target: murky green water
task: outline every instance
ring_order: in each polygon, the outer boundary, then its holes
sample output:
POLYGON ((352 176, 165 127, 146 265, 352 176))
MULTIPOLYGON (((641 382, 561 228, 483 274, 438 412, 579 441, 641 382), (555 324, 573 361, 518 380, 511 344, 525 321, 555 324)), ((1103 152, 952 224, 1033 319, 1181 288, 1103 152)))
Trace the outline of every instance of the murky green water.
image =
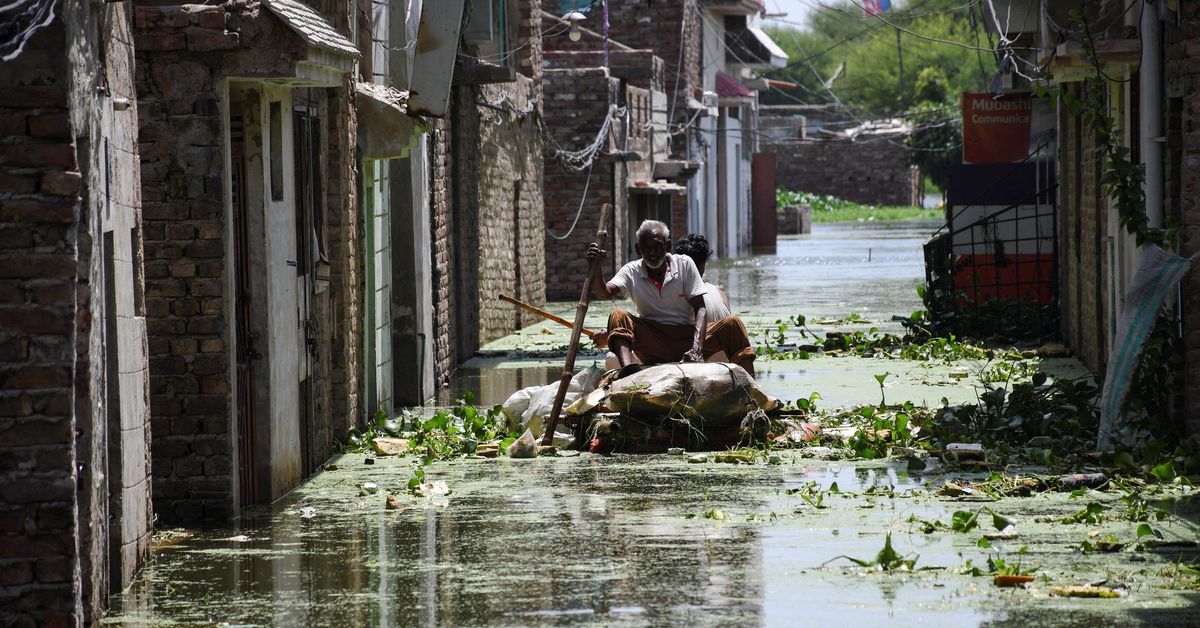
MULTIPOLYGON (((978 504, 938 497, 928 492, 948 478, 908 474, 905 463, 820 463, 785 453, 782 465, 689 464, 679 456, 582 456, 528 460, 467 460, 430 466, 428 479, 445 481, 453 491, 446 498, 417 498, 404 491, 416 460, 348 455, 270 507, 251 513, 231 528, 201 531, 157 549, 153 560, 115 606, 110 623, 293 626, 531 626, 587 625, 688 626, 903 625, 977 626, 1186 624, 1200 622, 1200 593, 1166 589, 1171 562, 1196 557, 1161 553, 1082 554, 1076 548, 1094 532, 1133 539, 1135 523, 1117 521, 1095 526, 1053 524, 1082 506, 1062 493, 978 504), (1017 523, 1021 543, 1044 578, 1026 590, 995 589, 989 578, 961 574, 963 562, 986 563, 987 553, 975 546, 980 534, 921 534, 909 518, 949 520, 952 511, 983 506, 998 508, 1017 523), (917 556, 916 573, 870 573, 837 556, 874 557, 888 531, 898 552, 917 556), (1115 601, 1049 598, 1049 585, 1086 583, 1102 578, 1130 586, 1128 595, 1115 601), (788 491, 812 482, 823 492, 836 483, 841 493, 825 492, 820 510, 788 491), (403 510, 384 509, 387 493, 398 494, 403 510), (371 495, 359 488, 369 481, 380 487, 371 495)), ((879 230, 817 224, 816 235, 782 240, 777 255, 713 263, 709 279, 727 288, 735 307, 754 325, 801 313, 813 318, 858 314, 887 328, 891 314, 907 314, 921 306, 914 290, 924 274, 919 250, 927 229, 879 230)), ((931 367, 891 360, 824 358, 759 364, 760 383, 769 393, 788 400, 820 390, 826 406, 879 401, 875 374, 888 371, 888 400, 973 402, 978 379, 952 380, 945 365, 931 367)), ((470 389, 484 405, 499 403, 517 388, 556 381, 562 366, 558 359, 477 358, 461 369, 446 401, 470 389)), ((489 347, 546 349, 566 343, 566 331, 546 322, 489 347)), ((1160 524, 1169 540, 1197 539, 1195 515, 1160 524)), ((1047 365, 1056 376, 1081 376, 1077 362, 1062 360, 1047 365)), ((596 304, 588 325, 602 326, 610 304, 596 304)), ((558 304, 555 310, 571 317, 574 304, 558 304)))
MULTIPOLYGON (((287 626, 395 625, 722 625, 876 625, 888 622, 963 627, 1016 620, 1011 625, 1053 621, 1059 611, 1106 625, 1137 623, 1139 612, 1163 620, 1186 620, 1194 594, 1162 590, 1146 582, 1120 600, 1069 600, 1046 597, 1048 584, 1076 584, 1137 569, 1154 573, 1174 558, 1154 555, 1135 565, 1127 557, 1080 556, 1069 548, 1085 538, 1090 527, 1037 523, 1038 516, 1062 517, 1080 506, 1061 494, 987 504, 1011 516, 1034 551, 1024 560, 1040 566, 1048 581, 1020 591, 996 589, 988 579, 958 573, 964 559, 986 562, 973 534, 921 534, 909 517, 948 521, 952 511, 982 505, 936 497, 924 489, 926 480, 938 486, 945 478, 909 475, 902 463, 832 463, 785 458, 783 465, 689 464, 680 456, 581 456, 568 458, 469 460, 431 466, 429 478, 446 481, 453 492, 447 498, 415 498, 402 491, 415 461, 391 457, 366 466, 362 455, 348 455, 270 508, 245 518, 238 527, 206 531, 161 549, 108 619, 113 623, 218 623, 287 626), (896 550, 917 557, 916 573, 870 573, 837 556, 874 557, 889 530, 896 550), (811 482, 824 493, 822 509, 786 492, 811 482), (399 494, 404 510, 384 509, 388 492, 399 494), (364 495, 358 486, 375 481, 380 492, 364 495)), ((1172 538, 1195 538, 1195 526, 1185 523, 1161 525, 1172 538)), ((1130 537, 1132 524, 1097 526, 1130 537)))

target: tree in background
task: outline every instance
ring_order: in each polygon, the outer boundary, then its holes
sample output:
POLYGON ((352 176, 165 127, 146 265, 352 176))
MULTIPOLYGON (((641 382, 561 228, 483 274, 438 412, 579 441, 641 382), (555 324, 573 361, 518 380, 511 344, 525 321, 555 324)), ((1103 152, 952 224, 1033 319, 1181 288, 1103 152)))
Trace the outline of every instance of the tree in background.
POLYGON ((768 76, 798 84, 795 90, 774 90, 762 93, 763 104, 843 104, 857 120, 904 116, 915 129, 908 141, 911 159, 937 187, 944 189, 949 165, 960 162, 961 148, 960 93, 984 89, 996 62, 988 52, 972 49, 989 47, 977 4, 963 0, 910 0, 880 18, 864 16, 861 4, 846 0, 831 0, 816 8, 804 29, 771 27, 771 36, 789 55, 789 65, 768 76), (896 30, 889 22, 910 32, 900 33, 904 73, 901 77, 896 30))

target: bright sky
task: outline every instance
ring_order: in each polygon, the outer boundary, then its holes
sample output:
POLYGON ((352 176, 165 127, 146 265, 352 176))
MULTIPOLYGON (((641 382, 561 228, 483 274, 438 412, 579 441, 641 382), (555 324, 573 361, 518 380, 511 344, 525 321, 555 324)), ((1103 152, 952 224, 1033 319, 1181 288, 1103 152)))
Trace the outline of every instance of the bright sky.
POLYGON ((768 13, 777 13, 781 12, 789 14, 782 19, 792 24, 782 24, 788 26, 797 27, 797 23, 806 23, 808 14, 814 9, 812 2, 805 0, 765 0, 768 13))

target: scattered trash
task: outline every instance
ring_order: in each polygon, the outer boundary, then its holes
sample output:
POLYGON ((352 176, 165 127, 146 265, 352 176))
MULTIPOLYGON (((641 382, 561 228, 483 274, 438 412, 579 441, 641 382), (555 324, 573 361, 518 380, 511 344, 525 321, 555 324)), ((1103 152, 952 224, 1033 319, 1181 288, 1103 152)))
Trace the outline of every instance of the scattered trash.
POLYGON ((435 482, 422 483, 415 486, 412 491, 417 497, 437 497, 449 495, 451 491, 448 485, 445 481, 433 481, 435 482))
POLYGON ((335 464, 326 464, 323 468, 324 471, 336 471, 339 467, 335 464))
POLYGON ((1034 581, 1036 576, 1028 575, 1001 575, 999 574, 994 577, 994 585, 1000 587, 1022 587, 1026 584, 1034 581))
POLYGON ((377 437, 372 440, 372 448, 379 456, 398 455, 408 454, 411 450, 410 442, 406 439, 390 437, 377 437))
POLYGON ((497 458, 499 455, 499 443, 496 442, 479 443, 475 448, 474 455, 481 458, 497 458))
POLYGON ((1104 586, 1088 586, 1059 586, 1051 587, 1050 594, 1055 596, 1064 597, 1093 598, 1116 598, 1121 597, 1119 593, 1108 587, 1104 586))
POLYGON ((534 435, 530 429, 526 429, 522 435, 508 447, 507 452, 508 457, 517 459, 532 458, 536 457, 537 453, 537 446, 534 435))
POLYGON ((404 510, 405 508, 404 504, 399 499, 396 495, 389 494, 386 499, 385 508, 387 510, 404 510))
POLYGON ((539 445, 536 449, 536 455, 539 457, 545 456, 549 457, 553 457, 558 455, 558 448, 553 445, 543 446, 539 445))
POLYGON ((770 454, 767 461, 768 464, 777 465, 782 464, 782 457, 778 454, 770 454))
POLYGON ((709 458, 707 454, 696 454, 688 457, 687 461, 690 463, 704 463, 708 462, 709 458))
POLYGON ((374 465, 376 461, 372 458, 367 458, 363 461, 365 465, 374 465))
POLYGON ((1019 535, 1015 528, 1011 526, 1000 531, 990 532, 984 533, 983 537, 990 541, 1009 541, 1018 539, 1019 535))
POLYGON ((947 482, 935 492, 938 496, 959 497, 965 495, 973 495, 975 491, 971 487, 948 482, 947 482))
POLYGON ((985 460, 985 453, 982 445, 975 443, 951 443, 946 446, 945 451, 948 457, 959 461, 976 460, 980 461, 985 460))
MULTIPOLYGON (((560 384, 556 381, 548 385, 527 387, 512 394, 502 405, 502 411, 507 422, 506 431, 510 432, 526 429, 531 430, 535 438, 540 438, 543 432, 543 424, 553 408, 553 402, 560 384)), ((595 390, 604 372, 604 368, 596 363, 574 375, 568 387, 564 401, 565 408, 581 397, 595 390)), ((554 444, 563 447, 569 446, 559 443, 556 435, 554 444)))
POLYGON ((375 494, 378 490, 378 485, 374 482, 366 482, 360 485, 360 491, 362 495, 375 494))
POLYGON ((1083 488, 1098 488, 1107 483, 1109 479, 1107 475, 1103 473, 1080 473, 1061 475, 1054 478, 1049 482, 1060 490, 1068 491, 1083 488))
POLYGON ((315 517, 317 513, 316 507, 306 506, 299 509, 299 515, 303 518, 307 519, 315 517))
POLYGON ((968 377, 970 373, 967 369, 959 367, 951 370, 948 374, 949 377, 955 379, 964 379, 968 377))
POLYGON ((704 517, 710 519, 718 521, 725 521, 727 518, 726 514, 720 509, 712 509, 704 512, 704 517))
POLYGON ((248 542, 252 540, 251 537, 244 535, 235 535, 227 538, 217 539, 220 541, 237 542, 241 543, 244 542, 248 542))
POLYGON ((667 450, 667 455, 685 455, 685 449, 680 447, 672 447, 667 450))
POLYGON ((715 462, 719 463, 740 464, 754 464, 756 461, 754 454, 744 451, 725 451, 721 452, 717 452, 714 457, 715 462))

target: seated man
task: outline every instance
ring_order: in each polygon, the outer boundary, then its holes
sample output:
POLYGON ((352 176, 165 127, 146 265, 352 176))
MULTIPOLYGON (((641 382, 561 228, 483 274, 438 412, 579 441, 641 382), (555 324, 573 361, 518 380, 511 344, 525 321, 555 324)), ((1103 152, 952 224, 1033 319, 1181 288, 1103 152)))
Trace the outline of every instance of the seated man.
MULTIPOLYGON (((624 265, 610 281, 604 280, 598 265, 591 281, 593 296, 608 299, 628 296, 637 307, 638 317, 622 309, 615 309, 609 317, 607 332, 609 346, 617 356, 623 376, 635 371, 634 354, 644 364, 675 362, 699 362, 721 350, 753 377, 754 350, 750 345, 747 330, 740 318, 732 315, 710 323, 704 299, 706 289, 694 262, 687 255, 670 255, 670 233, 662 222, 646 220, 637 231, 635 249, 641 258, 624 265)), ((588 251, 588 260, 605 257, 606 253, 593 242, 588 251)))
MULTIPOLYGON (((712 252, 706 237, 700 234, 692 233, 681 238, 675 243, 674 251, 675 255, 686 255, 693 260, 701 277, 705 274, 707 260, 712 252)), ((714 321, 730 316, 731 312, 728 296, 718 286, 706 281, 704 285, 706 291, 704 297, 708 318, 714 321)))

